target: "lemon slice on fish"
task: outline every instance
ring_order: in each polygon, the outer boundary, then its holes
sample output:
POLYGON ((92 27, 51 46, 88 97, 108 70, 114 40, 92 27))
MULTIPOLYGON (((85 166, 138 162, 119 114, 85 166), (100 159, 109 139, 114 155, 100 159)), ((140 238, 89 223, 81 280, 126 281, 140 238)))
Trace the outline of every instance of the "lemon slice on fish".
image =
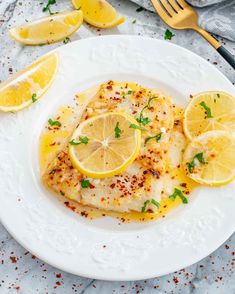
POLYGON ((113 176, 122 172, 133 162, 139 153, 141 142, 141 130, 129 126, 137 126, 138 124, 134 118, 125 113, 112 113, 107 113, 96 116, 82 122, 75 130, 69 143, 69 152, 72 163, 82 174, 94 178, 104 178, 113 176))
POLYGON ((86 22, 96 27, 101 28, 108 28, 116 26, 124 22, 125 20, 124 16, 119 16, 115 8, 110 5, 106 0, 72 0, 73 5, 76 9, 80 9, 83 11, 84 19, 86 22))
POLYGON ((24 108, 37 101, 47 90, 52 83, 56 74, 58 69, 59 59, 58 54, 54 53, 45 56, 39 59, 24 69, 12 76, 12 78, 4 82, 0 86, 0 110, 6 112, 13 112, 18 111, 24 108))
POLYGON ((200 93, 192 97, 192 99, 186 108, 184 114, 184 123, 183 121, 185 135, 190 139, 203 133, 207 131, 216 130, 220 130, 235 131, 235 98, 229 94, 221 91, 209 91, 200 93))
POLYGON ((184 164, 187 175, 197 182, 208 185, 215 186, 222 185, 226 184, 234 179, 235 175, 235 133, 224 131, 212 131, 206 132, 195 138, 190 142, 185 151, 184 156, 184 164))
POLYGON ((23 44, 28 45, 37 45, 48 44, 56 42, 64 39, 75 32, 81 25, 83 21, 83 16, 82 11, 78 11, 69 11, 61 13, 55 14, 45 17, 39 19, 28 23, 24 25, 13 28, 10 31, 10 35, 17 41, 23 44))

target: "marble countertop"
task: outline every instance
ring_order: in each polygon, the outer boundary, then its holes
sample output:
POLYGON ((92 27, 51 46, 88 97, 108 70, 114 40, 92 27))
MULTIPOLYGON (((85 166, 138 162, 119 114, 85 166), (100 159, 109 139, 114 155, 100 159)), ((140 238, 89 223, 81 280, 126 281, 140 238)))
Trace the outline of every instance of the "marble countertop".
MULTIPOLYGON (((149 280, 134 282, 106 282, 83 278, 60 271, 41 261, 21 247, 7 232, 0 223, 0 293, 18 293, 25 294, 38 293, 42 294, 67 293, 87 294, 94 293, 116 293, 120 294, 129 293, 167 293, 230 294, 235 293, 235 234, 224 244, 212 254, 198 263, 174 273, 162 277, 149 280)), ((63 42, 45 46, 25 47, 11 40, 8 36, 9 27, 43 16, 42 7, 48 0, 0 0, 0 81, 4 81, 17 70, 22 68, 43 54, 59 46, 64 46, 63 42)), ((105 30, 94 29, 87 25, 83 25, 71 38, 72 41, 97 35, 120 34, 130 34, 147 36, 163 40, 166 27, 155 14, 146 11, 136 12, 138 7, 127 0, 111 0, 112 4, 126 17, 126 22, 117 28, 105 30)), ((170 41, 186 48, 198 54, 213 64, 234 84, 235 80, 234 70, 200 37, 191 31, 174 31, 175 36, 170 41)), ((70 0, 59 0, 57 5, 53 5, 53 11, 61 11, 72 8, 70 0)), ((235 43, 226 40, 219 40, 235 55, 235 43)))

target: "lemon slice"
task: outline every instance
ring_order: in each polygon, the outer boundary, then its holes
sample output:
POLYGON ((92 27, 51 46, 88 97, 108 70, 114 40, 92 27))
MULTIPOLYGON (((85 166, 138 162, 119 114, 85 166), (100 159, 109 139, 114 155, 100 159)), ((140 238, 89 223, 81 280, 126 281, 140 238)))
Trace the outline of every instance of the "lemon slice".
POLYGON ((125 113, 116 113, 107 113, 95 116, 81 123, 77 128, 73 134, 70 142, 69 143, 69 152, 72 163, 82 174, 94 178, 103 178, 112 176, 123 172, 136 158, 140 149, 141 141, 141 131, 138 129, 130 128, 131 124, 139 125, 134 118, 125 113))
POLYGON ((195 138, 190 142, 185 151, 184 156, 184 165, 187 175, 197 182, 203 184, 215 186, 218 185, 223 185, 233 180, 235 175, 235 133, 224 131, 212 131, 206 132, 195 138))
POLYGON ((73 5, 76 9, 80 9, 83 11, 84 19, 86 22, 96 27, 101 28, 108 28, 116 26, 124 22, 126 18, 119 16, 119 15, 115 9, 105 0, 72 0, 73 5))
POLYGON ((83 16, 82 11, 70 11, 56 14, 46 17, 41 18, 32 22, 26 24, 12 29, 10 31, 10 35, 16 40, 23 44, 28 45, 50 44, 61 40, 67 37, 75 32, 81 25, 83 21, 83 16))
POLYGON ((10 79, 6 81, 0 85, 0 110, 5 112, 14 111, 12 112, 18 111, 24 108, 37 101, 46 91, 52 83, 54 79, 56 73, 58 69, 59 59, 58 54, 54 53, 53 54, 47 55, 39 59, 38 60, 17 73, 10 79))
POLYGON ((228 94, 224 92, 218 91, 209 91, 207 92, 199 93, 198 95, 194 96, 186 108, 184 114, 184 131, 187 137, 190 139, 203 133, 207 131, 216 130, 222 130, 235 131, 235 98, 228 94))

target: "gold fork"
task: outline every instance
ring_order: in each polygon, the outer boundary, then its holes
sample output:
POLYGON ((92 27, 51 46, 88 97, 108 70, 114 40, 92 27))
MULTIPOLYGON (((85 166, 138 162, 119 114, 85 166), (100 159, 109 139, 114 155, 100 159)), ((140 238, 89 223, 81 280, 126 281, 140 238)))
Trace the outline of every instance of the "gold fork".
POLYGON ((235 60, 232 54, 223 47, 221 43, 212 36, 198 25, 198 16, 196 11, 183 0, 151 0, 154 7, 159 15, 166 24, 175 29, 191 29, 196 31, 208 41, 235 70, 235 60))

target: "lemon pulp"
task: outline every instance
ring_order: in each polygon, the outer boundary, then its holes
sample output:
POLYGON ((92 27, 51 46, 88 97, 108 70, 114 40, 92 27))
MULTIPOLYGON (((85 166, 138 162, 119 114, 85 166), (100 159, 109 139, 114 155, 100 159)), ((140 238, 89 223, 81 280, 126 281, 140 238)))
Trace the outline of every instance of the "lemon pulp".
POLYGON ((10 79, 6 81, 0 85, 0 110, 7 112, 8 111, 17 111, 22 109, 28 106, 40 98, 45 92, 49 87, 53 81, 58 68, 59 59, 58 54, 54 53, 53 54, 47 55, 41 58, 16 74, 10 79))
POLYGON ((186 172, 192 179, 202 184, 211 185, 213 186, 226 184, 234 179, 235 173, 235 137, 234 133, 218 130, 220 131, 212 131, 206 132, 195 138, 190 142, 185 151, 184 156, 184 164, 186 172))
POLYGON ((72 0, 73 5, 77 9, 81 9, 83 12, 84 16, 84 20, 88 23, 96 27, 103 28, 107 28, 116 26, 120 24, 125 21, 124 17, 120 17, 115 9, 105 0, 72 0))
POLYGON ((67 37, 76 31, 81 25, 83 21, 83 16, 82 11, 70 11, 66 12, 55 14, 51 16, 41 18, 37 20, 15 28, 10 29, 10 35, 16 40, 23 44, 28 45, 50 44, 61 40, 67 37))
POLYGON ((187 137, 190 139, 203 133, 207 131, 216 130, 222 130, 235 131, 235 98, 228 94, 224 92, 220 91, 207 91, 194 96, 186 108, 184 114, 184 131, 187 137))
POLYGON ((75 168, 76 168, 83 174, 95 178, 102 178, 109 177, 122 172, 131 164, 139 153, 141 142, 141 131, 138 129, 129 128, 131 124, 139 125, 134 118, 125 113, 116 113, 107 113, 96 116, 82 122, 75 131, 72 136, 69 146, 69 150, 70 158, 75 168), (118 128, 120 130, 119 135, 114 131, 118 128), (86 138, 85 143, 81 142, 86 138))

